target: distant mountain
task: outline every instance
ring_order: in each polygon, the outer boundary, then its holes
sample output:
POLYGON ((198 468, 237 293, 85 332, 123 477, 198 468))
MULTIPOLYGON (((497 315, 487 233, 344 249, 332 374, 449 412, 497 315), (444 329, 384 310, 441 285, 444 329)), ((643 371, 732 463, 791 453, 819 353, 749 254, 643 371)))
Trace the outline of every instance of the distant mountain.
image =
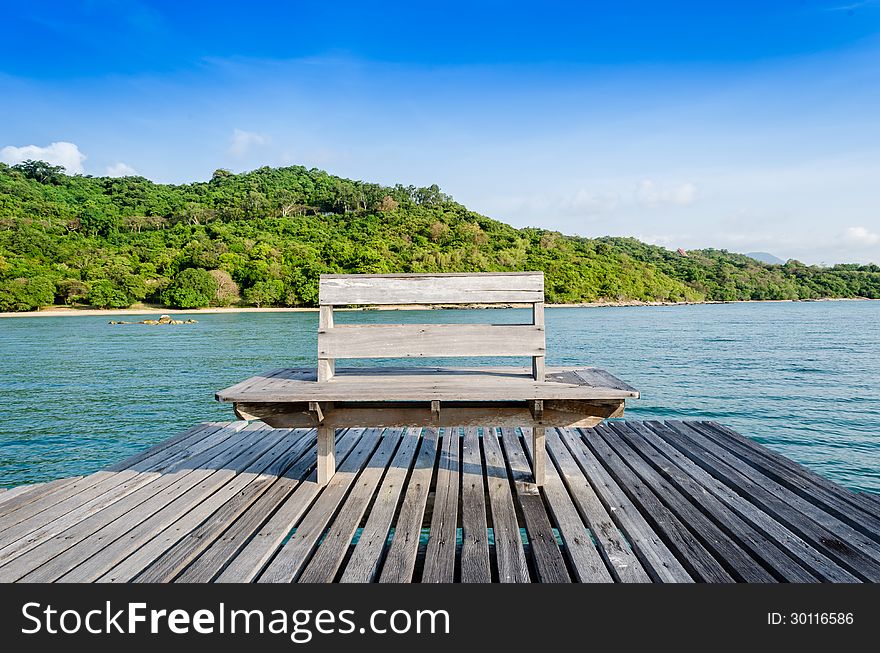
POLYGON ((756 260, 767 264, 776 265, 781 265, 786 262, 772 254, 765 252, 752 252, 745 255, 756 260))

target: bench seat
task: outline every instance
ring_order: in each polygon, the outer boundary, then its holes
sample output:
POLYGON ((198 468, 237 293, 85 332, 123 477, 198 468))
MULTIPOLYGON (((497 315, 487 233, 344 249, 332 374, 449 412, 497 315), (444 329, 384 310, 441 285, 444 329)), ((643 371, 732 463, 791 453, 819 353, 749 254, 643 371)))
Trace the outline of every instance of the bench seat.
POLYGON ((257 375, 217 393, 216 398, 223 402, 297 402, 320 401, 344 402, 468 401, 478 402, 512 400, 517 401, 540 400, 626 400, 640 397, 637 390, 604 370, 589 367, 583 368, 553 367, 547 368, 544 382, 535 381, 529 369, 515 367, 485 368, 409 367, 363 367, 359 368, 339 368, 330 380, 318 384, 316 368, 283 368, 257 375))

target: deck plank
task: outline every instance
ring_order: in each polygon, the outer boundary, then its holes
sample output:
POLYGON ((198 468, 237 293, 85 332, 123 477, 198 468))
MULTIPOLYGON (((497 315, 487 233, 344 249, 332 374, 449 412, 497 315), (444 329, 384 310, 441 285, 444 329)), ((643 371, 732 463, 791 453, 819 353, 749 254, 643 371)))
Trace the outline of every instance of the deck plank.
POLYGON ((406 432, 378 491, 372 508, 359 538, 340 578, 341 583, 367 583, 375 580, 388 540, 388 536, 406 479, 415 459, 421 441, 419 428, 409 428, 406 432))
MULTIPOLYGON (((311 509, 297 525, 296 529, 256 581, 262 583, 295 581, 310 558, 326 528, 363 467, 373 454, 381 438, 379 429, 368 429, 321 492, 311 509)), ((377 456, 390 458, 392 451, 381 447, 377 456)))
POLYGON ((293 465, 303 453, 303 447, 294 446, 302 439, 302 432, 289 431, 262 454, 249 466, 208 500, 199 505, 197 510, 189 512, 182 524, 179 520, 167 530, 185 534, 181 539, 166 538, 162 546, 166 547, 161 556, 134 578, 135 582, 171 582, 197 557, 207 548, 244 512, 265 493, 272 484, 293 465))
MULTIPOLYGON (((541 489, 545 496, 548 507, 554 521, 557 525, 564 544, 563 552, 568 560, 578 582, 609 583, 615 582, 605 560, 601 554, 589 528, 582 519, 555 466, 550 464, 545 471, 545 483, 541 489)), ((534 461, 533 443, 531 437, 525 436, 522 441, 530 461, 534 461)))
POLYGON ((489 554, 488 529, 486 510, 486 490, 485 475, 481 452, 479 431, 476 427, 467 427, 462 442, 462 465, 461 470, 462 484, 462 543, 460 560, 461 570, 461 583, 491 583, 491 564, 489 554))
POLYGON ((522 512, 529 541, 531 554, 534 560, 538 582, 561 583, 571 582, 563 555, 557 543, 551 522, 540 491, 533 481, 532 469, 519 441, 517 429, 501 428, 504 450, 514 485, 516 497, 522 512))
POLYGON ((576 509, 594 538, 599 551, 616 581, 634 583, 644 583, 651 582, 651 578, 645 570, 634 551, 625 540, 575 460, 560 438, 556 429, 548 429, 546 437, 550 456, 556 466, 552 471, 548 465, 548 472, 552 473, 558 468, 557 476, 569 495, 576 509))
POLYGON ((643 434, 628 426, 619 424, 609 424, 609 430, 619 437, 621 442, 640 455, 650 465, 652 469, 703 512, 713 523, 743 551, 745 555, 734 559, 732 565, 737 568, 744 560, 745 572, 738 570, 740 580, 748 582, 768 582, 772 580, 767 571, 775 575, 777 579, 789 582, 817 582, 818 579, 778 548, 771 539, 757 530, 731 510, 712 493, 658 451, 649 445, 643 434), (750 571, 757 572, 761 569, 760 564, 766 571, 749 576, 750 571))
MULTIPOLYGON (((136 483, 137 487, 118 486, 113 491, 99 496, 92 502, 84 504, 68 513, 58 520, 46 521, 44 525, 21 538, 16 539, 3 535, 0 547, 0 566, 45 542, 72 529, 66 536, 73 542, 76 534, 88 531, 89 526, 98 523, 103 519, 111 521, 121 514, 117 508, 112 512, 108 510, 117 501, 124 498, 128 501, 126 509, 136 504, 130 496, 129 488, 138 491, 140 497, 149 496, 150 488, 161 488, 168 484, 169 479, 155 473, 146 472, 138 475, 137 479, 145 479, 145 483, 136 483), (88 525, 80 526, 82 521, 87 521, 88 525)), ((193 450, 201 453, 201 460, 206 463, 210 461, 216 464, 220 459, 217 455, 237 443, 229 438, 239 430, 235 428, 227 430, 220 434, 205 438, 200 445, 194 445, 193 450)), ((175 481, 183 475, 172 476, 171 481, 175 481)))
POLYGON ((659 582, 693 582, 692 577, 674 553, 654 530, 645 517, 623 489, 605 468, 576 431, 568 429, 560 429, 562 440, 570 453, 575 459, 602 501, 604 507, 631 544, 636 555, 652 578, 659 582))
POLYGON ((408 482, 406 491, 395 526, 391 542, 379 576, 379 581, 385 583, 402 583, 411 581, 414 572, 427 498, 429 493, 439 441, 438 430, 429 428, 422 431, 422 441, 416 461, 408 482))
MULTIPOLYGON (((217 578, 217 582, 250 582, 257 578, 293 528, 301 519, 322 489, 317 483, 317 472, 314 468, 317 452, 316 444, 311 447, 306 455, 311 470, 307 479, 296 486, 295 490, 289 493, 270 517, 229 562, 217 578)), ((364 433, 364 429, 347 429, 341 433, 337 433, 336 452, 339 465, 343 464, 364 433)))
POLYGON ((18 488, 11 488, 4 496, 4 500, 0 505, 0 519, 19 510, 81 481, 84 476, 76 476, 67 478, 58 479, 44 483, 22 486, 20 492, 18 488))
POLYGON ((750 449, 751 455, 758 458, 766 458, 785 467, 806 480, 834 494, 858 508, 876 517, 880 517, 880 495, 853 491, 843 487, 771 449, 760 444, 750 438, 714 421, 708 421, 702 423, 720 433, 726 441, 733 441, 750 449))
POLYGON ((495 429, 484 427, 482 440, 485 454, 488 492, 490 505, 496 562, 499 582, 506 583, 529 583, 531 579, 523 545, 504 455, 495 429))
MULTIPOLYGON (((43 549, 43 553, 58 553, 54 557, 44 562, 21 579, 27 582, 52 582, 64 577, 67 581, 75 578, 113 552, 120 553, 131 553, 131 538, 123 537, 134 528, 142 529, 146 519, 188 493, 192 488, 203 483, 214 491, 218 479, 223 478, 222 472, 237 473, 239 469, 221 470, 221 474, 215 476, 213 469, 181 469, 176 473, 162 474, 158 480, 148 484, 102 511, 79 523, 66 532, 42 544, 37 550, 43 549), (82 569, 76 569, 84 563, 89 563, 82 569)), ((267 435, 264 429, 253 429, 223 450, 238 455, 229 465, 240 463, 243 467, 275 442, 276 434, 267 435)), ((135 553, 140 553, 147 549, 147 543, 135 538, 139 545, 135 553)), ((217 460, 216 454, 212 447, 201 455, 217 460)), ((199 501, 204 497, 196 496, 199 501)))
MULTIPOLYGON (((826 510, 822 501, 815 497, 806 498, 770 477, 756 467, 740 464, 739 467, 744 475, 767 488, 773 493, 800 510, 804 514, 840 539, 849 543, 858 551, 860 557, 870 558, 872 562, 871 568, 875 570, 880 562, 880 548, 874 540, 838 517, 830 511, 826 510)), ((686 433, 689 438, 698 440, 704 447, 709 448, 712 452, 733 462, 741 459, 724 446, 705 434, 704 427, 700 422, 688 423, 669 421, 672 427, 681 427, 681 432, 686 433)))
POLYGON ((358 478, 345 503, 331 525, 327 533, 298 579, 302 583, 328 583, 333 581, 356 532, 359 524, 389 464, 393 467, 408 466, 415 449, 414 439, 402 440, 400 429, 389 429, 382 436, 380 445, 358 478), (402 448, 400 456, 393 456, 398 445, 402 448))
POLYGON ((717 427, 705 423, 696 422, 691 426, 718 444, 725 447, 744 461, 775 481, 876 541, 880 541, 880 518, 856 505, 854 493, 828 489, 827 482, 816 482, 808 471, 784 464, 772 456, 766 454, 731 436, 717 427))
POLYGON ((768 478, 755 471, 750 472, 731 453, 682 423, 674 425, 668 423, 673 434, 662 434, 665 439, 712 475, 722 480, 801 537, 822 553, 861 579, 876 582, 880 581, 880 570, 874 560, 851 542, 835 533, 834 517, 825 514, 768 478))
POLYGON ((733 578, 705 546, 663 502, 653 490, 644 483, 619 455, 616 451, 611 448, 599 434, 597 429, 592 429, 591 433, 582 439, 600 461, 604 464, 623 490, 638 507, 688 570, 693 575, 705 582, 733 582, 733 578))
POLYGON ((458 428, 445 428, 438 467, 433 512, 421 582, 427 583, 454 582, 457 532, 461 435, 458 428))
MULTIPOLYGON (((735 490, 714 477, 679 451, 660 436, 668 428, 653 422, 650 426, 639 423, 627 423, 628 427, 643 434, 644 439, 682 470, 715 496, 734 512, 760 532, 764 534, 773 547, 788 555, 795 563, 805 568, 822 580, 838 582, 858 582, 858 579, 758 507, 740 495, 735 490), (648 433, 655 435, 649 438, 648 433)), ((789 571, 783 560, 776 563, 783 577, 795 579, 800 574, 796 571, 789 571)))
MULTIPOLYGON (((270 437, 261 442, 259 437, 251 447, 243 451, 225 452, 228 462, 220 469, 206 476, 203 481, 158 510, 106 549, 95 559, 90 559, 75 569, 63 580, 72 581, 94 581, 106 583, 130 582, 162 556, 227 501, 242 484, 241 478, 250 478, 266 466, 267 459, 276 461, 271 464, 277 464, 285 459, 277 455, 276 448, 284 447, 291 438, 296 440, 297 433, 280 438, 270 437), (133 552, 129 543, 133 541, 143 542, 133 552)), ((290 451, 293 456, 300 454, 306 445, 307 434, 299 437, 295 446, 290 451)))
POLYGON ((699 500, 689 496, 687 492, 675 487, 660 474, 642 457, 620 438, 611 425, 601 425, 594 430, 618 455, 646 485, 691 532, 735 580, 746 582, 775 582, 774 578, 751 558, 736 541, 709 519, 698 509, 699 500))

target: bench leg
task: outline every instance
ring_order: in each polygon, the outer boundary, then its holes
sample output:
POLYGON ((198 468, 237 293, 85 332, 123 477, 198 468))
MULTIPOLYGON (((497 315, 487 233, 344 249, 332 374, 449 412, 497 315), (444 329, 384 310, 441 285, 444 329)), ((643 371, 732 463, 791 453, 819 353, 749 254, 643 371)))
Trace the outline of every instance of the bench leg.
POLYGON ((541 487, 544 483, 546 462, 545 427, 536 425, 533 428, 532 441, 533 461, 534 483, 541 487))
POLYGON ((319 426, 317 430, 317 481, 319 486, 326 486, 335 473, 335 428, 319 426))

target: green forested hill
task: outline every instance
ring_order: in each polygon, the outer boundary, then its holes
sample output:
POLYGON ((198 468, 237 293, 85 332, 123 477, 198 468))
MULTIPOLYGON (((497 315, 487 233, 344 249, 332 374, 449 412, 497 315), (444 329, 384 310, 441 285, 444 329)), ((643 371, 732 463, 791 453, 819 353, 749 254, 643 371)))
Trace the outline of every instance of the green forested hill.
POLYGON ((781 266, 763 264, 745 256, 717 250, 689 251, 686 256, 628 238, 585 239, 534 228, 518 229, 468 210, 436 188, 390 187, 344 179, 304 167, 264 168, 238 175, 219 169, 210 181, 181 185, 161 185, 140 177, 98 178, 65 175, 61 169, 35 161, 12 166, 0 165, 0 310, 26 310, 56 302, 119 308, 143 301, 185 308, 242 303, 261 306, 315 305, 318 275, 325 272, 422 272, 544 270, 548 302, 786 299, 832 297, 880 297, 880 266, 813 267, 792 260, 781 266))

